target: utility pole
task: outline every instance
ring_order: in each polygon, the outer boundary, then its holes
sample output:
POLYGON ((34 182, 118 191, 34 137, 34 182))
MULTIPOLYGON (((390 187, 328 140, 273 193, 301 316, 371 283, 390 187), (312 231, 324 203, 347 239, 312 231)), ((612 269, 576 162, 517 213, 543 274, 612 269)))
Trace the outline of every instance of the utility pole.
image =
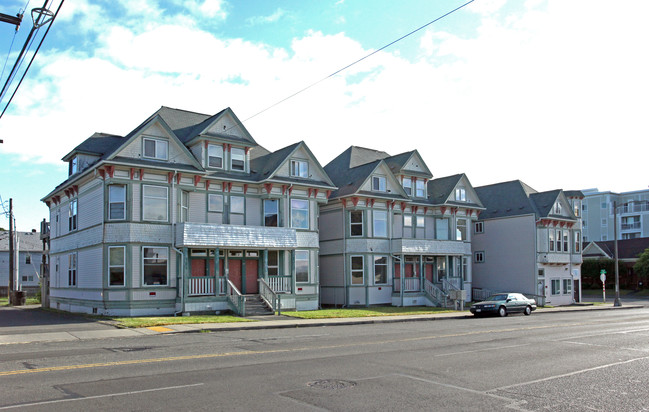
POLYGON ((613 202, 614 212, 614 246, 615 268, 615 297, 614 306, 621 306, 619 291, 619 276, 618 241, 618 235, 617 228, 618 224, 617 219, 617 208, 616 201, 613 202))
POLYGON ((9 280, 8 289, 8 298, 11 305, 12 300, 14 285, 14 252, 13 237, 14 233, 13 222, 13 202, 11 197, 9 200, 9 265, 9 272, 8 276, 9 280))

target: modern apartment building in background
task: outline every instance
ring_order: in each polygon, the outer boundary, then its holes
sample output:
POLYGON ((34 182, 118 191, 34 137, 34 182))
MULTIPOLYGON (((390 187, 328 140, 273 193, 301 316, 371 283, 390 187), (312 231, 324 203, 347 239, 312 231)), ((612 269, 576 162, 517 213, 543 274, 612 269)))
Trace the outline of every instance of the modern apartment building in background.
POLYGON ((582 208, 583 238, 585 242, 615 240, 614 215, 614 201, 617 206, 617 227, 618 239, 631 239, 649 237, 649 189, 617 193, 608 191, 599 191, 595 188, 582 190, 584 197, 582 208))

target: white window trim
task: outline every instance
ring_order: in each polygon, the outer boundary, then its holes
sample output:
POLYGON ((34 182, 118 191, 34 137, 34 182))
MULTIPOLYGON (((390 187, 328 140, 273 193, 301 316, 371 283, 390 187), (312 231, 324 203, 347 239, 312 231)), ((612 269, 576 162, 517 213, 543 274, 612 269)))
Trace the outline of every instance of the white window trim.
POLYGON ((290 175, 294 177, 307 178, 309 177, 309 161, 302 159, 292 159, 290 163, 290 175), (305 170, 304 175, 302 173, 302 166, 305 166, 305 170), (297 170, 296 168, 297 165, 297 170))
POLYGON ((77 287, 78 283, 78 254, 76 252, 68 254, 68 281, 67 283, 68 287, 77 287))
POLYGON ((223 149, 223 145, 215 144, 208 144, 208 146, 206 156, 207 156, 206 167, 211 168, 220 169, 224 169, 225 163, 225 150, 223 149), (221 166, 214 166, 210 165, 210 157, 216 158, 220 158, 221 160, 221 166), (220 156, 210 156, 210 150, 211 148, 218 149, 220 149, 220 156))
POLYGON ((244 148, 234 147, 233 146, 230 150, 230 170, 238 172, 246 172, 247 170, 247 157, 246 152, 244 148), (242 151, 243 153, 243 169, 236 169, 233 167, 233 163, 235 159, 235 158, 232 152, 236 150, 237 151, 242 151))
POLYGON ((383 210, 374 210, 372 213, 372 237, 387 238, 388 236, 389 229, 388 224, 388 212, 383 210), (385 218, 385 235, 377 236, 376 231, 376 224, 378 220, 376 218, 376 214, 379 213, 384 214, 385 218))
POLYGON ((263 215, 262 218, 263 226, 268 227, 280 227, 280 203, 278 199, 277 199, 271 198, 273 199, 263 199, 262 202, 262 211, 263 215), (269 214, 271 215, 275 215, 277 218, 277 222, 276 226, 266 226, 266 217, 268 213, 267 214, 266 207, 266 201, 271 201, 275 202, 277 210, 274 214, 269 214))
POLYGON ((69 205, 68 232, 72 232, 78 230, 78 198, 74 198, 70 200, 69 205))
POLYGON ((143 158, 159 160, 168 160, 169 156, 169 142, 168 140, 146 137, 142 137, 142 156, 143 158), (146 141, 153 141, 155 144, 155 152, 154 156, 147 156, 145 149, 146 141), (163 157, 159 155, 158 144, 162 144, 166 145, 166 156, 163 157))
POLYGON ((375 175, 374 174, 371 178, 371 190, 377 192, 387 192, 387 180, 385 176, 375 175), (375 178, 378 183, 378 188, 375 188, 375 178))

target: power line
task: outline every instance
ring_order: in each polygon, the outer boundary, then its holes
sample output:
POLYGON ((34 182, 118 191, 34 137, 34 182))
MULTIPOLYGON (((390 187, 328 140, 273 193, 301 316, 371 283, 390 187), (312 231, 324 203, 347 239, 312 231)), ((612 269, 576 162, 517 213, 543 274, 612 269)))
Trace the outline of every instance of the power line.
POLYGON ((412 35, 418 32, 436 22, 465 7, 466 6, 475 1, 476 0, 470 0, 456 8, 440 16, 402 36, 390 42, 378 49, 358 59, 351 63, 316 81, 286 97, 274 103, 249 117, 243 120, 244 123, 284 102, 300 94, 326 80, 365 60, 377 53, 412 35))
MULTIPOLYGON (((49 23, 45 33, 42 37, 37 48, 32 56, 32 57, 19 82, 10 98, 5 107, 0 115, 0 120, 4 114, 9 106, 31 66, 41 46, 53 24, 53 23, 59 12, 65 0, 61 0, 61 1, 56 11, 52 16, 51 20, 41 23, 40 24, 38 20, 46 14, 40 14, 36 22, 35 20, 33 29, 39 30, 42 25, 49 23)), ((46 1, 45 6, 40 10, 45 10, 46 1)))

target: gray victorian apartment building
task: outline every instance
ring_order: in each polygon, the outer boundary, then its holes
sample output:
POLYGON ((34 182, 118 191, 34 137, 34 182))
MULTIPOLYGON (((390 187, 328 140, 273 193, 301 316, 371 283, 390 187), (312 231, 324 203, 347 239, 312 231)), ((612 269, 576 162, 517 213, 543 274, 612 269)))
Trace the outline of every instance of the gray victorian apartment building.
POLYGON ((481 202, 466 176, 462 174, 435 179, 419 153, 415 150, 392 156, 382 151, 351 146, 324 167, 337 189, 331 195, 328 203, 321 206, 320 217, 320 283, 322 303, 333 305, 364 305, 387 304, 398 306, 425 305, 445 305, 453 291, 464 290, 469 292, 466 298, 470 300, 472 277, 470 229, 483 207, 481 202))
POLYGON ((256 142, 229 108, 212 115, 162 107, 125 136, 97 133, 81 143, 62 159, 69 164, 69 176, 42 199, 50 209, 51 233, 50 306, 67 311, 128 316, 230 310, 243 316, 252 297, 262 299, 269 307, 302 310, 315 309, 319 307, 318 226, 319 205, 326 203, 335 186, 304 142, 299 142, 271 153, 256 142))

